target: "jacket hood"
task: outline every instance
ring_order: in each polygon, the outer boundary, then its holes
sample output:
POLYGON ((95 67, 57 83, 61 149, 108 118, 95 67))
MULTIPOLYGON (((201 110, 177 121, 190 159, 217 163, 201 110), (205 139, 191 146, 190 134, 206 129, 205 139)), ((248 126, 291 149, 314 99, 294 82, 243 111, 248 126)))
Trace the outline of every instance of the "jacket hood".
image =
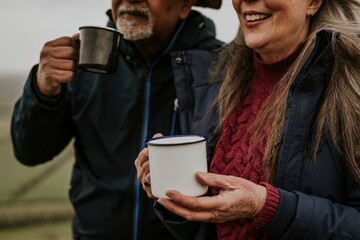
MULTIPOLYGON (((180 32, 176 40, 172 49, 173 50, 193 49, 194 48, 202 49, 206 50, 213 49, 213 45, 211 48, 204 43, 211 39, 216 39, 216 31, 214 22, 210 19, 198 12, 193 10, 185 21, 183 28, 179 30, 180 32)), ((222 46, 223 43, 219 41, 219 46, 222 46)))

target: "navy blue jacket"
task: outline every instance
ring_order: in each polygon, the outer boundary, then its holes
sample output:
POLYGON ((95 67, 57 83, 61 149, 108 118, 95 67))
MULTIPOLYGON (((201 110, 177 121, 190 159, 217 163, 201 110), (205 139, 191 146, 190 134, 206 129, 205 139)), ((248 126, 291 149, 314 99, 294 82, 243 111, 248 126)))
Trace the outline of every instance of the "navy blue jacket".
MULTIPOLYGON (((312 149, 316 131, 314 121, 323 95, 326 88, 329 71, 332 66, 334 56, 331 49, 329 32, 323 31, 318 34, 314 50, 302 68, 290 90, 287 103, 288 109, 280 150, 274 185, 280 190, 280 202, 278 210, 266 230, 273 239, 305 240, 324 239, 360 239, 360 185, 355 179, 353 174, 346 165, 345 161, 335 149, 330 137, 325 133, 317 154, 316 162, 311 162, 306 154, 306 149, 312 149)), ((166 211, 158 204, 154 204, 157 213, 167 227, 180 239, 188 240, 193 239, 215 239, 214 226, 208 223, 194 223, 177 218, 166 211)), ((207 80, 201 78, 214 77, 205 75, 192 81, 198 81, 202 84, 193 83, 193 85, 205 84, 207 80)), ((201 109, 200 100, 194 100, 195 108, 201 109)), ((209 82, 215 82, 220 80, 215 78, 209 82)), ((209 89, 213 88, 213 84, 209 84, 209 89)), ((198 91, 194 91, 195 98, 198 91)), ((205 101, 203 97, 201 101, 205 101)))
MULTIPOLYGON (((177 31, 167 47, 148 64, 143 62, 133 45, 124 39, 121 43, 121 53, 116 74, 102 75, 78 71, 74 79, 64 87, 61 95, 55 100, 43 99, 36 91, 34 82, 37 66, 32 70, 25 85, 23 95, 17 103, 14 110, 11 129, 15 155, 21 163, 32 166, 47 162, 63 150, 66 145, 74 138, 75 157, 69 194, 75 210, 74 227, 74 235, 92 236, 102 239, 160 239, 168 240, 173 238, 154 214, 152 206, 153 201, 148 198, 137 181, 134 161, 148 138, 159 131, 165 135, 187 133, 179 128, 186 128, 174 107, 174 100, 188 93, 175 88, 180 82, 175 84, 171 62, 183 63, 178 59, 171 57, 170 52, 192 49, 212 50, 221 47, 223 43, 215 39, 215 27, 212 21, 194 10, 187 19, 180 23, 177 31)), ((186 110, 181 107, 181 118, 188 119, 186 110)), ((197 66, 206 71, 208 66, 197 66)))

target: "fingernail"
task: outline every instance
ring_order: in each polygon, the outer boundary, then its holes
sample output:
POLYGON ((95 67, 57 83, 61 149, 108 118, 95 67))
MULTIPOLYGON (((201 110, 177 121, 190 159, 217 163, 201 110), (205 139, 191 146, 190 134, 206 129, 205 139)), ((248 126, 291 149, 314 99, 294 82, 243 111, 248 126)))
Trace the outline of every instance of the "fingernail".
POLYGON ((166 192, 166 196, 171 199, 172 199, 173 193, 171 192, 166 192))
POLYGON ((160 198, 158 198, 157 202, 162 205, 164 205, 164 201, 160 198))

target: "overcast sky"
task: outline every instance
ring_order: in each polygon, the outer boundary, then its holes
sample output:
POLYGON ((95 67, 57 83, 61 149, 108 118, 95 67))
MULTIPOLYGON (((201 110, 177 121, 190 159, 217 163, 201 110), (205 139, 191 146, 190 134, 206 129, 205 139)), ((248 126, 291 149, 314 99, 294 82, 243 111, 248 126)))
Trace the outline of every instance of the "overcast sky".
MULTIPOLYGON (((20 2, 17 0, 0 0, 0 29, 1 33, 0 50, 0 74, 3 73, 15 72, 22 73, 28 72, 33 65, 38 62, 40 51, 45 42, 65 35, 70 36, 77 32, 79 27, 83 25, 95 25, 104 26, 107 21, 106 10, 111 8, 111 0, 23 0, 20 2)), ((232 6, 232 0, 223 0, 223 4, 220 10, 214 10, 199 8, 198 9, 214 20, 217 28, 218 38, 227 42, 231 40, 234 36, 238 25, 238 21, 232 6)))

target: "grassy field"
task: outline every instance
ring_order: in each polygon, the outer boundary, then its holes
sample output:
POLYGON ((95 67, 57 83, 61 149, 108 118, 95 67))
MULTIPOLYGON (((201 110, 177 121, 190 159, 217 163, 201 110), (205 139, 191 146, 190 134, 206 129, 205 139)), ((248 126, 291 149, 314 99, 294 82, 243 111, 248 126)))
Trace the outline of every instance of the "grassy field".
POLYGON ((71 240, 71 232, 69 228, 69 221, 63 221, 61 222, 57 222, 41 224, 34 225, 20 228, 12 229, 2 229, 0 232, 0 239, 5 240, 71 240))
POLYGON ((13 154, 12 146, 10 140, 10 122, 13 106, 20 95, 27 74, 7 75, 0 75, 0 76, 0 161, 1 165, 0 170, 0 239, 9 240, 60 240, 71 239, 71 231, 70 220, 73 212, 67 195, 73 158, 72 149, 70 145, 64 152, 49 163, 32 168, 24 166, 17 162, 13 154))

